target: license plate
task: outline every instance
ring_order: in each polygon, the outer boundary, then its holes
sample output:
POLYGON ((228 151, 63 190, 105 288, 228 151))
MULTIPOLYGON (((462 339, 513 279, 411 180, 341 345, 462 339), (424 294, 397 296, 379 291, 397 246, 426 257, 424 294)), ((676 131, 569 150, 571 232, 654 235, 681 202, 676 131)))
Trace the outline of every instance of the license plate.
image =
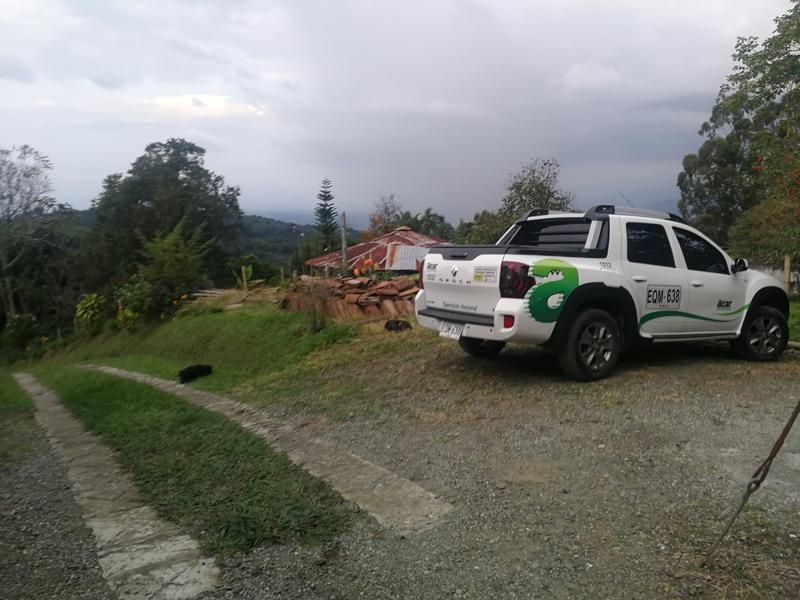
POLYGON ((459 340, 463 333, 464 325, 462 324, 447 322, 441 322, 439 329, 439 335, 442 337, 455 340, 459 340))

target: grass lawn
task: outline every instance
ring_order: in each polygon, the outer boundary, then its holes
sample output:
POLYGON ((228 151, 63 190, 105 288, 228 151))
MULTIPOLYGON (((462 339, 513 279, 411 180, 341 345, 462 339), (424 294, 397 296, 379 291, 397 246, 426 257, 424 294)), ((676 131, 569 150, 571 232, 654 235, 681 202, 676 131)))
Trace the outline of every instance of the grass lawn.
POLYGON ((5 463, 15 455, 17 450, 22 450, 18 446, 19 440, 15 441, 14 430, 19 428, 22 421, 28 422, 33 420, 33 406, 28 398, 12 378, 10 371, 0 368, 0 462, 5 463))
POLYGON ((325 483, 312 477, 281 454, 274 452, 264 441, 218 415, 201 409, 166 393, 135 382, 65 366, 47 365, 30 369, 35 375, 58 392, 71 412, 115 450, 124 466, 132 475, 143 498, 165 518, 188 528, 207 551, 220 555, 241 551, 263 544, 293 541, 313 543, 329 539, 343 531, 353 516, 353 510, 325 483))
POLYGON ((790 317, 789 321, 790 327, 790 339, 797 341, 800 341, 800 302, 792 302, 790 306, 790 317))
POLYGON ((88 340, 83 340, 51 359, 60 363, 73 363, 89 360, 144 372, 174 380, 181 368, 194 363, 211 364, 214 368, 214 376, 198 381, 197 386, 214 391, 226 390, 256 374, 278 371, 301 362, 311 352, 351 337, 355 329, 346 325, 333 325, 318 333, 310 333, 304 313, 281 311, 271 305, 255 305, 232 311, 205 311, 181 315, 157 327, 133 333, 123 332, 109 332, 88 340))

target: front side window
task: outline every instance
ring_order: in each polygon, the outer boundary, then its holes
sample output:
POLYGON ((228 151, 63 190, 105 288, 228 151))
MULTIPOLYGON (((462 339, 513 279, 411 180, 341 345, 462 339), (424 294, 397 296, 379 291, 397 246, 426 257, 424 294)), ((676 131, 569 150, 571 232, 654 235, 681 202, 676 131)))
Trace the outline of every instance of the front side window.
POLYGON ((673 227, 686 263, 688 269, 690 270, 724 274, 729 274, 727 262, 722 254, 711 244, 699 236, 687 230, 681 228, 673 227))
POLYGON ((626 226, 627 236, 627 258, 629 262, 668 267, 675 267, 674 259, 666 231, 663 226, 657 224, 629 222, 626 226))

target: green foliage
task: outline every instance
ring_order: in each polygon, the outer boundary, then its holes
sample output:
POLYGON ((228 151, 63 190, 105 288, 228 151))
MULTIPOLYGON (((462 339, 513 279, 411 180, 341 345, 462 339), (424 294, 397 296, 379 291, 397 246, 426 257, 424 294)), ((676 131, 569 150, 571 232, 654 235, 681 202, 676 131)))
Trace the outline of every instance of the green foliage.
POLYGON ((209 251, 204 255, 203 265, 212 277, 228 278, 227 260, 238 237, 241 213, 238 204, 239 189, 225 184, 224 178, 206 169, 204 165, 205 149, 183 139, 170 139, 163 143, 148 144, 143 155, 136 159, 126 174, 111 174, 104 180, 102 193, 94 202, 96 225, 92 233, 91 245, 93 268, 87 273, 88 287, 97 289, 126 279, 137 270, 136 260, 144 240, 151 240, 173 230, 183 220, 187 231, 202 231, 205 241, 210 241, 209 251))
POLYGON ((19 272, 32 263, 24 263, 33 259, 34 253, 45 245, 54 245, 52 238, 54 226, 59 221, 54 217, 64 213, 65 206, 58 204, 50 194, 53 190, 49 175, 52 165, 48 157, 31 147, 25 145, 10 149, 0 148, 0 308, 5 315, 14 315, 17 311, 25 281, 19 272))
POLYGON ((556 159, 533 159, 522 167, 520 171, 510 176, 506 194, 501 203, 500 214, 510 222, 534 209, 547 210, 567 211, 572 210, 574 197, 571 193, 563 191, 558 188, 558 180, 560 172, 560 165, 556 159))
POLYGON ((158 235, 149 240, 142 240, 140 253, 143 259, 139 266, 139 271, 144 281, 163 289, 166 296, 176 300, 181 296, 190 294, 195 286, 201 281, 204 258, 210 250, 215 241, 204 239, 202 226, 198 226, 187 236, 184 232, 186 220, 181 218, 169 233, 158 235))
POLYGON ((684 216, 724 243, 732 225, 743 213, 769 198, 774 198, 776 190, 796 166, 792 160, 800 150, 797 125, 800 120, 800 62, 796 56, 800 41, 800 1, 794 0, 788 12, 776 19, 775 34, 761 43, 754 37, 739 38, 733 58, 733 71, 721 88, 709 120, 701 126, 700 133, 707 138, 697 153, 684 157, 684 169, 677 179, 681 193, 679 207, 684 216))
POLYGON ((509 177, 506 193, 497 211, 484 210, 476 214, 472 222, 461 222, 455 232, 454 241, 464 244, 494 244, 518 218, 535 209, 568 211, 573 210, 573 195, 560 189, 557 184, 561 165, 554 159, 533 159, 518 172, 509 177))
POLYGON ((435 212, 431 208, 427 208, 421 213, 413 214, 407 211, 401 212, 398 216, 395 224, 393 228, 403 225, 410 227, 413 231, 445 240, 451 240, 455 231, 452 225, 448 223, 444 216, 435 212))
POLYGON ((315 211, 315 215, 316 221, 315 225, 317 232, 323 251, 331 252, 336 244, 336 238, 339 228, 337 221, 338 212, 333 202, 334 196, 331 191, 332 187, 331 181, 326 178, 322 180, 320 191, 317 195, 318 202, 315 211))
POLYGON ((229 261, 229 267, 238 287, 242 288, 242 267, 244 267, 246 279, 250 285, 252 285, 263 282, 277 282, 280 276, 280 272, 278 268, 266 261, 262 260, 251 254, 229 261))
POLYGON ((514 220, 502 215, 498 212, 484 210, 475 214, 473 221, 469 222, 461 221, 454 235, 454 241, 461 244, 494 244, 503 234, 514 220))
POLYGON ((123 467, 130 471, 145 502, 157 507, 165 518, 185 528, 198 538, 204 550, 222 556, 270 543, 316 543, 330 539, 343 531, 353 512, 328 485, 291 463, 285 455, 273 451, 265 441, 222 416, 202 409, 169 394, 142 384, 110 376, 67 368, 47 367, 34 372, 57 390, 72 413, 115 450, 123 467))
POLYGON ((75 326, 77 330, 92 335, 96 335, 101 330, 108 313, 107 303, 104 297, 97 293, 92 292, 83 296, 75 308, 75 326))
POLYGON ((800 199, 796 196, 773 196, 751 209, 740 217, 731 230, 731 251, 738 256, 744 256, 760 265, 779 267, 783 265, 785 255, 789 255, 794 262, 800 260, 800 199))
POLYGON ((22 313, 18 313, 9 317, 3 332, 3 346, 7 345, 14 350, 22 350, 28 348, 40 334, 41 330, 37 319, 35 315, 22 313))

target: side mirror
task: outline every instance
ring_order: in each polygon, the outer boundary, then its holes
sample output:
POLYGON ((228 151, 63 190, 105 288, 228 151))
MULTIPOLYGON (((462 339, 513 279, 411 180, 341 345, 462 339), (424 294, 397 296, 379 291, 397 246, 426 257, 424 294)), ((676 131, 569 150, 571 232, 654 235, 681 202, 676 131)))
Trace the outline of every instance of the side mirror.
POLYGON ((742 258, 736 258, 734 264, 732 267, 732 271, 734 274, 736 273, 745 271, 749 269, 749 266, 747 260, 742 258))

